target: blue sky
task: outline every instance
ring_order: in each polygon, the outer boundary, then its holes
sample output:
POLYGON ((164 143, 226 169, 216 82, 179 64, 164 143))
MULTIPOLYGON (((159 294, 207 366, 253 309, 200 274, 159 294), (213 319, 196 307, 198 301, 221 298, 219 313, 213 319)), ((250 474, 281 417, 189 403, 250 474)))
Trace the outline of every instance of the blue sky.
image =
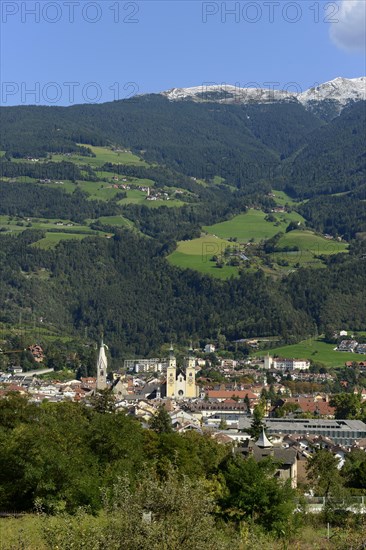
POLYGON ((313 85, 341 76, 350 78, 365 75, 365 0, 338 0, 331 2, 299 0, 295 2, 279 0, 264 0, 219 2, 183 1, 56 0, 26 1, 1 0, 1 101, 3 105, 28 104, 64 105, 77 103, 110 101, 132 96, 137 93, 156 92, 176 87, 198 86, 207 83, 228 84, 305 90, 313 85))

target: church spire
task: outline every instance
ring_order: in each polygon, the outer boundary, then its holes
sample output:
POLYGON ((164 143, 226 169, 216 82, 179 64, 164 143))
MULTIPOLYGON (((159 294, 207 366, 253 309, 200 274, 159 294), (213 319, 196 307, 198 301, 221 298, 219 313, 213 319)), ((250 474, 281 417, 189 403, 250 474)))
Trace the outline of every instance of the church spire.
POLYGON ((103 338, 103 334, 101 337, 101 342, 98 356, 97 365, 97 379, 96 386, 97 390, 106 389, 107 385, 107 359, 105 351, 107 347, 104 343, 103 338))
POLYGON ((256 440, 256 445, 261 448, 272 448, 273 446, 273 445, 269 439, 267 437, 263 426, 262 431, 262 432, 259 437, 257 441, 256 440))

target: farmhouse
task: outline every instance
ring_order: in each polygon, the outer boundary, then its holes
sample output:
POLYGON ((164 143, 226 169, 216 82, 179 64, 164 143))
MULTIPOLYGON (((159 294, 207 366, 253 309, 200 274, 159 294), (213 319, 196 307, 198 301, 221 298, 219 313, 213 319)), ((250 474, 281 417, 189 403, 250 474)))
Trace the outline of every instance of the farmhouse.
POLYGON ((338 344, 337 351, 354 352, 358 345, 358 342, 354 340, 343 340, 338 344))

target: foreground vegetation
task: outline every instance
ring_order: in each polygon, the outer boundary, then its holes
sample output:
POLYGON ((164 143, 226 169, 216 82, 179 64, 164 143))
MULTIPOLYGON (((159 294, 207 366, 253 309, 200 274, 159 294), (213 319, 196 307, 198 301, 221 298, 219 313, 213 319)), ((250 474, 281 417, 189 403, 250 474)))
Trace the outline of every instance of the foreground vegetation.
MULTIPOLYGON (((204 549, 257 550, 280 550, 291 547, 301 550, 362 550, 365 539, 365 525, 361 518, 347 518, 340 526, 339 521, 330 525, 328 537, 327 524, 322 517, 308 517, 305 521, 305 525, 301 527, 286 540, 278 539, 249 523, 242 523, 239 534, 229 530, 208 529, 207 521, 203 524, 209 536, 217 538, 208 540, 202 532, 197 533, 194 520, 191 530, 190 523, 182 521, 175 507, 173 516, 165 509, 166 517, 153 527, 141 521, 143 510, 140 516, 135 515, 138 508, 135 503, 133 513, 127 516, 126 510, 111 509, 92 516, 81 509, 76 516, 64 515, 48 517, 43 514, 26 515, 25 517, 0 519, 1 550, 53 550, 57 547, 61 550, 80 550, 84 549, 99 550, 106 548, 113 550, 144 550, 165 548, 167 550, 201 550, 205 542, 204 549), (187 536, 182 544, 174 531, 178 523, 194 536, 187 536), (126 525, 129 519, 134 525, 126 525)), ((188 521, 192 521, 191 510, 183 509, 188 521)), ((195 487, 191 487, 190 498, 195 496, 195 487)), ((197 518, 202 521, 201 511, 197 518)))
MULTIPOLYGON (((170 550, 207 548, 213 550, 261 548, 280 549, 290 544, 304 548, 346 548, 351 541, 357 549, 365 542, 362 517, 344 512, 341 516, 331 504, 318 517, 305 516, 306 507, 299 492, 291 488, 289 480, 284 481, 274 476, 278 464, 269 457, 257 463, 252 456, 246 459, 232 453, 231 445, 219 445, 209 436, 191 432, 179 434, 173 432, 168 415, 163 407, 159 408, 148 429, 124 413, 115 413, 108 390, 93 397, 89 407, 75 403, 30 405, 25 398, 14 394, 0 401, 0 511, 22 512, 19 518, 6 517, 0 520, 2 550, 91 549, 170 550), (331 523, 330 540, 324 528, 327 521, 331 523)), ((366 459, 364 453, 355 451, 350 454, 341 473, 337 467, 337 460, 327 451, 322 449, 315 452, 308 465, 308 479, 317 494, 325 496, 331 503, 333 498, 346 498, 346 486, 366 489, 366 459)))
POLYGON ((183 434, 174 433, 165 409, 160 407, 148 428, 121 412, 116 413, 109 392, 104 391, 92 398, 89 407, 74 403, 32 405, 25 398, 14 394, 0 401, 0 510, 22 513, 20 519, 4 518, 0 520, 2 550, 82 549, 101 550, 137 549, 198 550, 202 548, 214 550, 261 548, 281 549, 294 543, 303 548, 326 548, 342 549, 353 540, 354 548, 361 548, 365 536, 363 519, 354 514, 340 513, 332 504, 335 498, 345 500, 350 487, 366 489, 366 455, 360 451, 351 452, 341 472, 337 469, 337 459, 323 448, 315 452, 307 467, 310 486, 330 503, 319 517, 305 516, 306 507, 300 492, 291 488, 290 480, 284 481, 274 475, 278 465, 269 457, 257 463, 252 456, 245 459, 232 453, 231 445, 219 445, 208 435, 190 432, 183 434), (332 539, 327 541, 324 521, 330 522, 332 539), (316 535, 308 530, 311 525, 316 528, 316 535))

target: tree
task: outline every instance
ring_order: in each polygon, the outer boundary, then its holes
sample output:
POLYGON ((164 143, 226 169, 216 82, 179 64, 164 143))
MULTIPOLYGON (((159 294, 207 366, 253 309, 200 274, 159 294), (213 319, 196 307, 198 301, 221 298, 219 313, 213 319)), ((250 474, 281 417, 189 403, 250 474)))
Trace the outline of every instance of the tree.
POLYGON ((222 418, 220 421, 218 428, 221 430, 226 430, 228 429, 228 425, 226 421, 222 418))
POLYGON ((262 403, 257 405, 254 408, 253 414, 253 418, 250 429, 249 428, 248 432, 251 436, 254 439, 258 439, 258 438, 262 432, 265 427, 265 425, 263 421, 264 415, 264 407, 262 403))
POLYGON ((115 479, 112 488, 105 492, 104 505, 107 521, 97 518, 92 521, 80 511, 75 519, 63 515, 55 520, 45 518, 44 536, 48 547, 66 550, 70 548, 100 548, 134 550, 186 549, 191 550, 227 550, 240 547, 240 538, 238 534, 221 526, 216 526, 215 517, 215 503, 204 481, 182 476, 170 465, 163 480, 151 468, 141 472, 140 479, 136 486, 132 486, 129 479, 123 476, 115 479))
POLYGON ((151 419, 150 422, 150 428, 156 432, 160 434, 173 432, 172 424, 171 419, 164 405, 159 405, 157 411, 151 419))
POLYGON ((244 398, 244 402, 246 406, 248 414, 249 412, 250 414, 250 400, 248 394, 246 394, 244 398))
POLYGON ((342 476, 344 477, 347 487, 366 489, 366 453, 360 449, 356 449, 346 454, 345 464, 342 469, 342 476))
POLYGON ((361 396, 358 394, 346 394, 344 393, 333 396, 330 400, 330 405, 336 408, 335 415, 335 419, 349 419, 356 418, 360 415, 361 411, 361 396))
POLYGON ((107 413, 111 413, 115 412, 115 399, 114 395, 110 389, 107 388, 102 390, 98 390, 95 394, 91 399, 91 403, 95 411, 102 414, 107 413))
POLYGON ((228 490, 227 496, 222 499, 221 503, 224 513, 239 520, 246 519, 262 525, 266 529, 271 530, 284 535, 292 521, 295 504, 295 492, 291 487, 290 480, 283 482, 274 476, 277 466, 270 456, 257 463, 253 456, 246 459, 239 456, 230 460, 224 472, 224 476, 228 490))
POLYGON ((318 449, 308 460, 306 467, 307 476, 313 487, 317 495, 327 497, 334 496, 338 496, 342 493, 343 483, 339 469, 339 458, 335 457, 329 450, 323 449, 318 449))

